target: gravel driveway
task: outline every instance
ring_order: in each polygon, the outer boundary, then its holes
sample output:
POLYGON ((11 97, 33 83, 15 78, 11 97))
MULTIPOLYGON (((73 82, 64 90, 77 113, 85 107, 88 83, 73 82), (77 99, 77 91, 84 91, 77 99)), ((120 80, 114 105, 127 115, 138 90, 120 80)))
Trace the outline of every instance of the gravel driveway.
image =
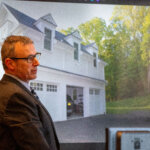
POLYGON ((105 129, 109 127, 150 127, 150 111, 137 111, 132 113, 117 115, 112 115, 108 114, 104 115, 100 115, 91 117, 77 119, 67 120, 68 121, 55 122, 55 124, 56 130, 61 144, 62 143, 93 143, 91 142, 97 143, 95 142, 101 143, 105 143, 105 129))

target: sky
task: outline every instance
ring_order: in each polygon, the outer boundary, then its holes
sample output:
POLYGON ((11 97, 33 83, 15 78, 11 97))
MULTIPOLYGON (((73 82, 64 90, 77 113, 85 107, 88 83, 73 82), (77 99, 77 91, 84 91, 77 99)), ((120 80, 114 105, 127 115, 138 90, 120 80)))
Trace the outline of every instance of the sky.
POLYGON ((68 27, 72 27, 77 28, 78 25, 92 19, 92 18, 97 17, 104 19, 106 21, 107 25, 109 24, 109 20, 112 15, 114 5, 94 4, 68 3, 44 2, 26 1, 6 0, 0 0, 0 2, 2 2, 6 3, 12 7, 34 18, 34 19, 38 19, 43 16, 49 13, 51 13, 57 25, 57 29, 67 29, 68 27))

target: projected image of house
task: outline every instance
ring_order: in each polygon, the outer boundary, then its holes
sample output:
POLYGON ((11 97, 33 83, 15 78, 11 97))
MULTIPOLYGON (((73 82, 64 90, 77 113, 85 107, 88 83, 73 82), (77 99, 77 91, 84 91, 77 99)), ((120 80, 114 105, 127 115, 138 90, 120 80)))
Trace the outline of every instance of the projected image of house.
MULTIPOLYGON (((22 35, 30 37, 34 41, 35 47, 37 51, 42 53, 40 60, 40 65, 38 71, 37 79, 30 82, 30 86, 35 89, 40 98, 41 101, 50 113, 54 121, 58 121, 65 120, 76 117, 85 117, 102 114, 106 114, 105 101, 105 88, 106 84, 104 70, 106 63, 98 57, 98 49, 95 43, 91 43, 87 45, 82 45, 82 38, 80 34, 77 30, 67 35, 66 35, 56 30, 59 25, 55 21, 55 19, 50 13, 43 16, 36 20, 28 15, 21 12, 4 3, 1 3, 0 10, 0 47, 5 38, 9 35, 22 35)), ((4 72, 1 65, 0 68, 1 72, 0 77, 3 73, 4 72)))

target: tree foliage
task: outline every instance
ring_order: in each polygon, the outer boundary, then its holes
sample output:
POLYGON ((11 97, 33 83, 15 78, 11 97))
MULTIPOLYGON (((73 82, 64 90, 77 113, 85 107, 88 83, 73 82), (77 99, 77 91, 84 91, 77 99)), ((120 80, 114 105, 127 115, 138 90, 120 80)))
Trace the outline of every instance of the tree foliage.
MULTIPOLYGON (((105 68, 105 76, 108 83, 106 87, 106 99, 112 101, 124 98, 134 97, 135 96, 145 94, 145 92, 150 92, 150 32, 150 8, 145 6, 116 6, 111 18, 111 22, 107 27, 104 19, 98 18, 94 18, 78 26, 78 30, 83 38, 83 44, 88 44, 94 42, 96 43, 99 49, 99 57, 106 61, 108 65, 105 68)), ((69 33, 74 30, 71 28, 63 32, 69 33)))
POLYGON ((70 34, 75 31, 77 30, 72 27, 70 27, 68 28, 65 30, 66 29, 62 29, 59 31, 66 35, 70 34))
POLYGON ((105 20, 95 17, 97 18, 93 18, 93 19, 82 24, 78 26, 78 28, 83 39, 83 43, 87 45, 88 44, 94 42, 96 43, 99 49, 101 49, 101 42, 102 40, 105 36, 106 29, 106 25, 105 20))
POLYGON ((146 66, 149 65, 150 61, 150 12, 145 18, 143 24, 142 32, 143 36, 142 40, 141 45, 142 59, 144 63, 146 66))
POLYGON ((121 70, 120 74, 122 75, 118 78, 118 86, 117 84, 118 90, 118 94, 117 94, 119 98, 130 97, 134 96, 143 92, 144 92, 144 86, 143 77, 145 77, 144 72, 145 67, 144 69, 143 63, 141 57, 141 43, 143 35, 142 33, 142 29, 143 25, 142 24, 147 14, 147 10, 145 7, 131 6, 117 6, 119 7, 115 7, 114 12, 112 17, 112 21, 118 19, 116 20, 120 20, 120 24, 124 24, 124 30, 130 34, 124 38, 124 36, 120 34, 120 38, 127 42, 120 43, 122 44, 122 50, 126 53, 123 53, 127 56, 125 61, 120 62, 121 65, 122 63, 124 67, 122 67, 118 70, 121 70))

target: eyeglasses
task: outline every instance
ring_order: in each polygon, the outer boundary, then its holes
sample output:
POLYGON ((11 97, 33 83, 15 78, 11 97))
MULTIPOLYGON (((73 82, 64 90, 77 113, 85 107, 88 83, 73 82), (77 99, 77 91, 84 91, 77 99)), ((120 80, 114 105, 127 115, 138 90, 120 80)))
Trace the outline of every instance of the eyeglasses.
POLYGON ((37 53, 34 55, 29 55, 29 56, 25 58, 20 58, 12 57, 9 59, 23 59, 27 60, 28 63, 32 63, 35 57, 38 61, 40 59, 41 53, 37 53))

